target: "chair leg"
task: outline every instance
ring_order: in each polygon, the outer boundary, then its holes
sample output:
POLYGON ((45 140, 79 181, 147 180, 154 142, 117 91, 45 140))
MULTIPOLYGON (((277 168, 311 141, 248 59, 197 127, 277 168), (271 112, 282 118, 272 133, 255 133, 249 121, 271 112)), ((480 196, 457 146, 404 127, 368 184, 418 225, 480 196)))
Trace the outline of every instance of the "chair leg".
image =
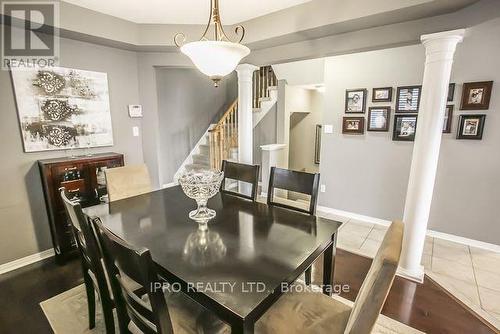
POLYGON ((106 329, 106 334, 114 334, 115 332, 115 326, 113 313, 113 309, 112 302, 109 300, 104 301, 104 298, 101 298, 101 302, 103 313, 106 329))
POLYGON ((95 293, 94 286, 92 280, 87 272, 85 270, 84 275, 84 279, 86 290, 88 302, 88 307, 89 325, 89 329, 93 329, 95 327, 96 307, 95 293))
POLYGON ((312 271, 312 267, 309 267, 305 272, 305 283, 306 285, 310 285, 311 283, 312 271))

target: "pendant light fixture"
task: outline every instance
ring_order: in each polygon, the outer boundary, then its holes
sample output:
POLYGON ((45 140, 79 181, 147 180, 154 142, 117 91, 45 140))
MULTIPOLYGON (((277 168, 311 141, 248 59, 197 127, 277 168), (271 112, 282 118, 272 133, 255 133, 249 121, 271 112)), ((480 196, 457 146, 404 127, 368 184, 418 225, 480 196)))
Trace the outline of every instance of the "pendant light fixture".
POLYGON ((243 58, 250 54, 250 49, 239 43, 243 40, 245 33, 244 26, 238 25, 235 29, 236 36, 241 35, 237 42, 233 42, 228 38, 223 29, 220 17, 218 0, 210 0, 211 6, 211 14, 206 28, 200 40, 184 44, 186 39, 184 33, 179 33, 175 35, 174 40, 175 45, 180 48, 181 52, 188 56, 197 68, 214 82, 215 87, 217 87, 221 79, 232 72, 243 58), (212 23, 214 24, 214 40, 208 40, 207 34, 212 23))

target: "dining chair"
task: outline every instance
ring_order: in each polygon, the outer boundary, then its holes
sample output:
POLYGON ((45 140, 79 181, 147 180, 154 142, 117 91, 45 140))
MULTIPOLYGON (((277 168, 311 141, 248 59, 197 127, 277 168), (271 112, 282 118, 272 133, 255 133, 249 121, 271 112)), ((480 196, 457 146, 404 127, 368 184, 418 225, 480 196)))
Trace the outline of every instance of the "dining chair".
POLYGON ((289 333, 370 334, 381 311, 393 282, 401 254, 404 226, 402 222, 393 222, 389 228, 365 278, 352 308, 337 300, 318 292, 312 292, 308 287, 302 286, 308 292, 300 292, 300 288, 284 294, 263 316, 256 324, 255 332, 264 334, 273 333, 289 333))
MULTIPOLYGON (((300 171, 296 171, 274 167, 271 167, 267 199, 267 204, 270 205, 282 207, 315 216, 318 193, 320 174, 318 173, 309 173, 300 171), (295 192, 308 195, 310 196, 309 208, 305 209, 283 203, 277 202, 274 199, 276 188, 295 192)), ((311 283, 312 277, 312 270, 310 266, 305 272, 305 281, 308 286, 311 283)))
POLYGON ((97 291, 100 298, 104 319, 107 334, 115 332, 113 312, 114 304, 101 259, 102 259, 96 237, 89 222, 83 214, 81 205, 77 202, 72 201, 68 198, 65 188, 63 187, 59 189, 61 198, 63 201, 66 212, 72 225, 72 228, 79 252, 82 267, 84 282, 86 290, 89 316, 89 329, 95 328, 96 310, 96 300, 95 292, 97 291))
POLYGON ((222 170, 224 173, 224 178, 221 184, 221 192, 227 193, 251 200, 256 201, 257 195, 260 166, 258 165, 251 165, 222 160, 222 170), (245 182, 251 185, 251 191, 250 195, 245 194, 240 192, 230 190, 225 188, 226 184, 226 179, 228 179, 245 182))
POLYGON ((269 205, 278 206, 309 214, 310 215, 315 215, 318 194, 320 174, 318 173, 310 173, 279 168, 275 167, 271 167, 267 199, 267 204, 269 205), (303 194, 310 195, 310 201, 308 209, 305 209, 274 201, 274 192, 276 188, 303 194))
POLYGON ((105 174, 109 200, 111 202, 147 193, 152 191, 152 188, 148 170, 146 165, 142 164, 143 165, 129 165, 121 167, 111 168, 105 170, 105 174))
POLYGON ((165 294, 161 288, 156 288, 158 283, 163 283, 159 276, 149 250, 145 248, 137 248, 127 243, 115 235, 104 226, 97 217, 92 222, 102 246, 104 259, 116 301, 117 312, 121 333, 147 334, 182 333, 230 333, 230 327, 187 296, 179 292, 165 294), (126 280, 132 280, 144 288, 145 294, 141 296, 133 292, 127 287, 126 280))

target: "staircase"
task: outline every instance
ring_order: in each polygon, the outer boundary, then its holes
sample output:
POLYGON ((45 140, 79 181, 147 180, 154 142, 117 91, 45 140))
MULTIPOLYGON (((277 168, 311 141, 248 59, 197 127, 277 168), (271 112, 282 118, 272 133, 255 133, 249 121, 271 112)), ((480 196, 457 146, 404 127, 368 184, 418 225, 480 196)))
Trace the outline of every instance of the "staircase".
MULTIPOLYGON (((186 171, 209 169, 220 169, 223 160, 238 160, 238 101, 235 100, 221 118, 217 124, 211 124, 205 133, 175 174, 174 179, 175 181, 186 171)), ((277 103, 277 80, 275 75, 271 66, 264 66, 254 73, 253 80, 253 127, 255 128, 269 111, 277 103)))

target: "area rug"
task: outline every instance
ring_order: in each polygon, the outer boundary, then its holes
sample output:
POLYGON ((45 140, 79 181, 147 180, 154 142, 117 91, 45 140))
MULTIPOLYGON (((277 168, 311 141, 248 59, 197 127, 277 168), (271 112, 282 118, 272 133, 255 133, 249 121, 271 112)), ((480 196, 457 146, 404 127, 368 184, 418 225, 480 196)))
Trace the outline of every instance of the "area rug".
MULTIPOLYGON (((99 304, 97 307, 96 326, 92 331, 88 329, 87 299, 84 285, 83 284, 40 303, 42 309, 55 334, 70 334, 105 333, 104 321, 99 304)), ((385 316, 381 315, 378 319, 377 323, 372 333, 375 334, 418 334, 423 332, 421 332, 385 316)), ((339 300, 351 306, 352 303, 340 297, 335 297, 339 300)))

